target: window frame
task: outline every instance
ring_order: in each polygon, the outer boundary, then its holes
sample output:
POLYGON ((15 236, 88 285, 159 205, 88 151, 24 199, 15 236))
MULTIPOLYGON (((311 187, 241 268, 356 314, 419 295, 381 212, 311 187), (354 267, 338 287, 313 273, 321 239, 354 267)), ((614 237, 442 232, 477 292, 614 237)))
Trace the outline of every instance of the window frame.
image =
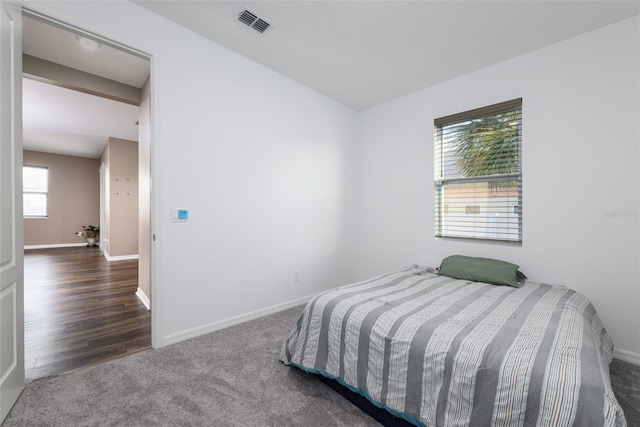
POLYGON ((46 171, 46 187, 45 191, 30 191, 25 190, 23 181, 23 218, 28 219, 39 219, 48 218, 49 208, 48 200, 49 192, 49 169, 47 166, 31 165, 23 165, 23 175, 26 168, 27 169, 42 169, 46 171), (24 213, 24 196, 28 194, 39 194, 45 196, 45 215, 28 215, 24 213))
POLYGON ((522 198, 522 97, 511 100, 434 119, 434 234, 437 239, 450 239, 489 243, 502 243, 522 245, 522 231, 523 227, 522 220, 523 215, 522 198), (444 164, 445 158, 443 146, 444 127, 484 117, 510 111, 519 111, 518 134, 518 170, 514 173, 509 173, 479 176, 465 176, 445 177, 445 168, 444 164), (446 186, 451 184, 480 183, 485 183, 489 185, 498 181, 517 181, 517 204, 508 203, 514 215, 517 215, 518 233, 517 238, 498 238, 483 236, 458 236, 450 231, 445 230, 445 224, 444 214, 448 215, 449 207, 444 198, 444 190, 446 186))

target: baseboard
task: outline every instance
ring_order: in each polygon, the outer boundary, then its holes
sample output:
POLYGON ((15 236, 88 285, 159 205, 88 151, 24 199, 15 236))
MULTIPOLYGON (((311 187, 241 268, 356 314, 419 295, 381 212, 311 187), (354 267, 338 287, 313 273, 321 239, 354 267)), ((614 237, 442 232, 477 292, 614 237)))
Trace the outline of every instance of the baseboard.
POLYGON ((33 245, 25 245, 23 250, 42 249, 55 248, 76 247, 80 247, 87 246, 87 245, 86 241, 85 243, 65 243, 55 244, 33 245))
POLYGON ((262 309, 251 312, 201 326, 165 336, 163 345, 170 345, 192 338, 226 328, 275 313, 303 304, 309 301, 313 295, 310 295, 262 309))
POLYGON ((136 293, 136 295, 140 301, 144 304, 148 311, 152 308, 151 307, 150 299, 140 287, 138 287, 136 293))
POLYGON ((621 349, 617 348, 614 348, 612 354, 613 358, 627 362, 637 365, 640 365, 640 354, 621 349))
POLYGON ((103 252, 103 253, 105 257, 108 261, 114 261, 129 260, 138 259, 140 255, 136 254, 130 255, 114 256, 110 256, 107 252, 103 252))

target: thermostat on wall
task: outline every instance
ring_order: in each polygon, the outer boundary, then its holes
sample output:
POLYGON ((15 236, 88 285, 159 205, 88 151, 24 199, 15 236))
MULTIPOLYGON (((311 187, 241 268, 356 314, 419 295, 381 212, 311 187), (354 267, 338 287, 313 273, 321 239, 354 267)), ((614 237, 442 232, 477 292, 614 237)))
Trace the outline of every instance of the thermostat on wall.
POLYGON ((174 222, 186 222, 189 218, 189 211, 186 209, 171 208, 171 221, 174 222))

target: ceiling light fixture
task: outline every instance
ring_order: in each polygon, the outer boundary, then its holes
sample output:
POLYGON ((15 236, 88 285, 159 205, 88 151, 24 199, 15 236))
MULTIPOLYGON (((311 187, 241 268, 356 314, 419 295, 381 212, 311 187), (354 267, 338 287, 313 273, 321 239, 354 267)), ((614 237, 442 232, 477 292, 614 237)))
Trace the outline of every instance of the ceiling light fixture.
POLYGON ((78 43, 84 47, 88 49, 92 49, 93 50, 98 49, 103 46, 102 45, 101 43, 93 39, 87 38, 79 35, 75 35, 75 38, 78 43))

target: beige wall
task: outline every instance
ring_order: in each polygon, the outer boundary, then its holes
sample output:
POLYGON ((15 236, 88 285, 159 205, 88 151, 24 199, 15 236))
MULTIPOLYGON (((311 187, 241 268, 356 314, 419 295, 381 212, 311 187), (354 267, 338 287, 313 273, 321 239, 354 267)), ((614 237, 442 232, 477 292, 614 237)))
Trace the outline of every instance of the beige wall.
POLYGON ((48 218, 24 218, 24 246, 35 245, 48 245, 78 243, 83 243, 83 239, 74 234, 82 229, 82 225, 99 225, 99 160, 79 157, 53 154, 31 151, 24 151, 24 166, 39 166, 48 167, 49 173, 48 218))
POLYGON ((150 128, 150 91, 149 78, 142 87, 142 97, 140 105, 139 122, 138 160, 139 192, 139 233, 138 242, 139 264, 138 286, 144 292, 147 297, 151 298, 150 274, 151 268, 151 243, 150 212, 151 208, 150 199, 151 186, 150 179, 150 145, 151 141, 150 128))
POLYGON ((106 201, 106 236, 102 235, 102 241, 106 243, 104 250, 111 257, 134 255, 138 255, 138 142, 113 138, 109 138, 101 159, 105 166, 106 190, 107 194, 106 201))

